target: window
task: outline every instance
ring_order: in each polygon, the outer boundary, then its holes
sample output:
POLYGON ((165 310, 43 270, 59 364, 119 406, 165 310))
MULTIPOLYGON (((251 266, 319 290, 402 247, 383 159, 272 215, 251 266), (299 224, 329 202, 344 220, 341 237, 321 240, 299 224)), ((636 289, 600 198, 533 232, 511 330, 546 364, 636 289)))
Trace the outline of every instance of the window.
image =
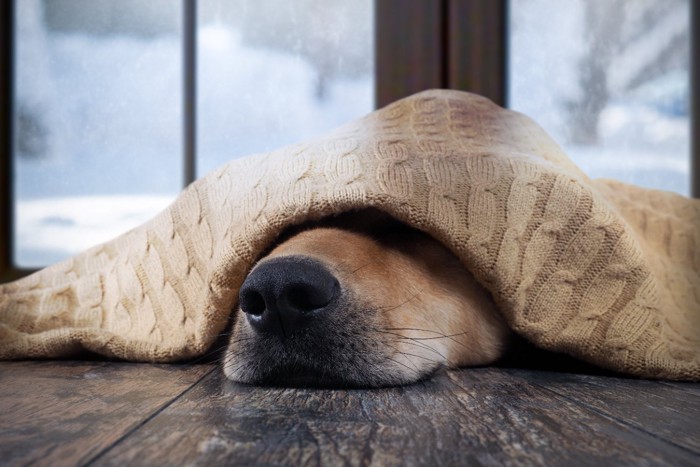
POLYGON ((591 177, 613 178, 647 187, 690 194, 690 0, 598 0, 558 2, 547 0, 512 0, 510 4, 510 47, 509 106, 533 117, 562 145, 569 156, 591 177))
POLYGON ((322 133, 374 110, 371 0, 347 2, 341 0, 284 2, 275 1, 207 0, 180 2, 165 0, 15 0, 15 52, 13 188, 13 263, 22 268, 37 268, 56 262, 141 224, 169 205, 189 179, 205 173, 234 158, 290 144, 322 133), (193 160, 194 174, 189 174, 182 155, 193 139, 183 138, 191 121, 182 122, 197 115, 196 149, 184 156, 193 160), (196 108, 183 108, 196 95, 196 108), (187 25, 195 15, 198 21, 189 32, 187 25))
POLYGON ((182 99, 181 10, 175 2, 159 0, 149 2, 101 0, 26 0, 15 2, 15 63, 13 187, 14 213, 14 263, 23 268, 40 267, 63 259, 145 221, 170 203, 182 187, 181 139, 182 99))
POLYGON ((197 128, 197 175, 203 175, 236 157, 274 149, 316 136, 374 110, 373 0, 298 0, 294 1, 262 0, 198 0, 197 70, 198 117, 197 128))
MULTIPOLYGON (((41 64, 14 85, 10 76, 0 76, 0 280, 7 280, 56 259, 24 249, 30 242, 55 241, 54 232, 92 223, 80 235, 92 241, 108 223, 99 216, 116 213, 124 224, 113 223, 115 231, 140 223, 169 201, 185 182, 232 158, 304 139, 410 94, 428 88, 452 88, 475 92, 533 116, 593 176, 607 176, 688 193, 698 179, 698 146, 699 118, 690 119, 700 95, 690 83, 697 82, 698 57, 698 4, 689 0, 434 0, 297 1, 251 0, 18 0, 0 3, 0 61, 12 70, 12 50, 21 53, 21 17, 13 27, 12 18, 22 10, 44 7, 44 34, 54 35, 41 64), (50 96, 61 104, 46 111, 33 110, 46 95, 24 87, 40 78, 43 66, 56 66, 62 59, 78 74, 93 61, 104 68, 99 82, 77 84, 69 75, 61 76, 54 88, 75 96, 50 96), (72 153, 66 140, 104 149, 92 155, 121 164, 115 172, 101 170, 93 178, 79 176, 86 162, 57 168, 66 161, 42 156, 42 152, 72 153), (581 111, 589 107, 581 93, 586 62, 603 61, 608 95, 590 116, 581 111), (607 33, 614 14, 621 14, 618 42, 612 50, 601 51, 596 34, 607 33), (32 204, 43 192, 65 198, 70 216, 48 202, 32 204), (102 197, 77 209, 70 199, 88 193, 91 184, 102 197), (42 178, 27 178, 29 164, 46 164, 42 178), (123 119, 119 124, 106 130, 95 127, 107 116, 123 119), (68 125, 83 124, 83 130, 51 131, 53 122, 68 125), (21 224, 34 218, 44 222, 15 235, 21 224), (129 191, 119 191, 118 173, 127 173, 129 191), (115 68, 104 52, 111 48, 122 59, 115 68), (119 212, 119 196, 128 197, 128 211, 119 212), (93 56, 77 52, 82 47, 93 47, 93 56), (637 51, 652 52, 643 59, 634 60, 637 51), (198 101, 195 107, 191 98, 195 81, 198 101), (20 203, 25 203, 13 221, 12 211, 20 203), (577 119, 596 125, 567 125, 577 119), (647 44, 664 36, 653 48, 647 44), (317 32, 331 32, 319 40, 317 32), (312 27, 290 27, 286 22, 312 27), (141 72, 129 67, 141 63, 141 72), (280 82, 288 94, 279 94, 280 82), (657 64, 643 72, 644 64, 657 64), (29 179, 36 192, 27 189, 29 179)), ((22 76, 22 57, 16 56, 15 77, 22 76)))

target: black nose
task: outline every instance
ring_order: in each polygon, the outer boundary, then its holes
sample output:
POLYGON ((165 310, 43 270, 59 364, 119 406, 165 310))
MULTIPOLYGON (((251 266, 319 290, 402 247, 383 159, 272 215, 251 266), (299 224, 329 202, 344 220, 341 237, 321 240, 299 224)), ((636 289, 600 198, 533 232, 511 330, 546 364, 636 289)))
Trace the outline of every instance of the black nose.
POLYGON ((289 256, 272 259, 260 264, 248 275, 239 292, 239 303, 251 326, 259 332, 275 334, 283 339, 291 337, 295 331, 312 324, 319 314, 328 310, 339 294, 340 287, 336 278, 322 263, 306 257, 289 256))

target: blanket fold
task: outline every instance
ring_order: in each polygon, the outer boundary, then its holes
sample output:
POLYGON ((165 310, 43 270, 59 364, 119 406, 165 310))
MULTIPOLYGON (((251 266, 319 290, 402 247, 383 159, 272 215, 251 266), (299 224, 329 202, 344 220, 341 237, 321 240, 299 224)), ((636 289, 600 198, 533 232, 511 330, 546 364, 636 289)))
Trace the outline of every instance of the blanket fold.
POLYGON ((0 359, 65 357, 83 349, 126 360, 163 362, 182 360, 204 354, 224 328, 236 304, 238 288, 261 252, 288 226, 350 210, 375 207, 437 238, 453 251, 492 294, 512 329, 539 347, 568 354, 608 369, 635 376, 700 381, 700 201, 605 180, 590 180, 533 121, 518 113, 500 108, 482 97, 456 91, 426 91, 388 106, 316 140, 233 161, 190 185, 170 207, 148 222, 111 241, 17 281, 0 286, 0 359))

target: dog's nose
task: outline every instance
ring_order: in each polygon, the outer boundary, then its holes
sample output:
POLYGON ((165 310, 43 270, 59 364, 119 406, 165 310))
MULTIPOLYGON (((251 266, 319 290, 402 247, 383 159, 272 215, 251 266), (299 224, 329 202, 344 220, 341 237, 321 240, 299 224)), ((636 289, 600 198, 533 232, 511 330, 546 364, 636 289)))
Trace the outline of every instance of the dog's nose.
POLYGON ((312 324, 319 314, 327 310, 339 294, 340 287, 336 278, 322 263, 306 257, 290 256, 271 259, 261 264, 248 275, 239 292, 239 303, 251 326, 259 332, 274 334, 283 339, 288 338, 297 330, 312 324))

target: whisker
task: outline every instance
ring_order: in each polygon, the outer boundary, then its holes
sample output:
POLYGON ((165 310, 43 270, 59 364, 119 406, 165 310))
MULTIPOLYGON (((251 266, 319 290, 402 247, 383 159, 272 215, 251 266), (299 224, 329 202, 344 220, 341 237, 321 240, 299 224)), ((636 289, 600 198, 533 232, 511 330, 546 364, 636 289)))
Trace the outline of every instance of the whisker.
POLYGON ((196 364, 201 362, 201 361, 211 357, 216 354, 220 352, 226 348, 226 344, 221 346, 217 347, 206 352, 202 355, 186 362, 189 364, 196 364))
POLYGON ((405 327, 394 327, 390 328, 386 328, 386 329, 396 331, 415 331, 428 332, 430 333, 444 335, 441 332, 430 329, 421 328, 405 327))
MULTIPOLYGON (((417 328, 387 328, 387 330, 398 331, 411 331, 432 333, 438 335, 433 337, 412 337, 410 338, 416 341, 424 341, 440 339, 448 339, 466 349, 471 350, 465 343, 454 338, 458 337, 468 335, 468 331, 458 333, 450 334, 444 334, 440 332, 433 330, 417 328)), ((404 336, 407 338, 409 336, 404 336)))
POLYGON ((378 310, 381 311, 386 312, 395 310, 407 304, 412 301, 416 298, 423 293, 424 289, 420 289, 403 302, 398 304, 398 305, 386 307, 379 307, 378 310))
MULTIPOLYGON (((191 360, 186 361, 185 364, 189 366, 193 366, 214 355, 221 353, 226 349, 226 345, 222 345, 209 351, 202 355, 191 360)), ((176 383, 181 383, 185 381, 188 377, 188 375, 182 375, 175 380, 176 383)))
POLYGON ((354 274, 364 268, 372 264, 373 263, 369 262, 355 269, 350 272, 351 275, 354 274))
POLYGON ((414 369, 408 366, 401 362, 390 357, 386 357, 387 359, 388 360, 393 362, 404 367, 410 371, 414 372, 418 377, 422 376, 420 372, 416 369, 414 369))
POLYGON ((413 339, 420 340, 430 340, 446 338, 452 338, 457 337, 468 334, 467 331, 451 334, 444 334, 440 332, 432 330, 427 329, 413 328, 387 328, 387 330, 394 331, 408 331, 425 332, 429 333, 438 334, 438 336, 432 337, 416 337, 413 339))
MULTIPOLYGON (((340 273, 342 272, 344 267, 349 264, 349 261, 342 261, 333 265, 333 269, 337 272, 340 273)), ((354 269, 349 272, 348 276, 352 276, 353 275, 364 268, 371 265, 372 263, 373 262, 368 262, 354 269)))
POLYGON ((395 333, 388 331, 383 331, 375 331, 377 332, 391 335, 403 340, 408 341, 408 343, 418 346, 436 353, 445 360, 446 357, 429 345, 425 344, 414 338, 397 333, 395 333))
POLYGON ((388 347, 393 350, 393 355, 400 355, 404 356, 409 363, 414 367, 416 373, 419 373, 419 370, 416 364, 409 358, 408 357, 410 354, 405 353, 394 347, 389 344, 384 344, 388 347))
POLYGON ((396 351, 396 353, 406 356, 408 356, 422 359, 434 364, 438 364, 442 363, 438 361, 424 356, 402 351, 392 346, 389 346, 396 351))
MULTIPOLYGON (((227 366, 227 361, 232 359, 233 355, 230 355, 225 352, 230 345, 234 345, 246 342, 254 339, 254 336, 240 336, 235 339, 230 340, 225 343, 210 349, 202 355, 186 362, 191 365, 197 364, 214 356, 221 355, 220 361, 223 369, 227 366)), ((218 337, 226 336, 231 334, 230 332, 220 333, 218 337)), ((178 382, 184 381, 184 377, 178 379, 178 382)), ((239 353, 235 355, 241 354, 239 353)))
POLYGON ((465 343, 455 339, 456 337, 468 335, 468 332, 466 331, 460 333, 450 334, 449 335, 441 334, 435 331, 423 330, 419 330, 425 332, 432 332, 441 335, 434 337, 414 338, 417 340, 427 340, 444 339, 446 338, 468 350, 471 350, 465 343))
POLYGON ((418 342, 414 342, 410 340, 405 340, 403 343, 416 346, 416 347, 424 349, 432 352, 438 355, 443 361, 447 361, 447 357, 433 347, 427 346, 425 344, 418 342))
POLYGON ((235 372, 239 370, 245 363, 244 361, 240 361, 238 357, 240 357, 240 352, 235 354, 230 354, 225 357, 222 363, 222 369, 226 370, 231 369, 235 372))

